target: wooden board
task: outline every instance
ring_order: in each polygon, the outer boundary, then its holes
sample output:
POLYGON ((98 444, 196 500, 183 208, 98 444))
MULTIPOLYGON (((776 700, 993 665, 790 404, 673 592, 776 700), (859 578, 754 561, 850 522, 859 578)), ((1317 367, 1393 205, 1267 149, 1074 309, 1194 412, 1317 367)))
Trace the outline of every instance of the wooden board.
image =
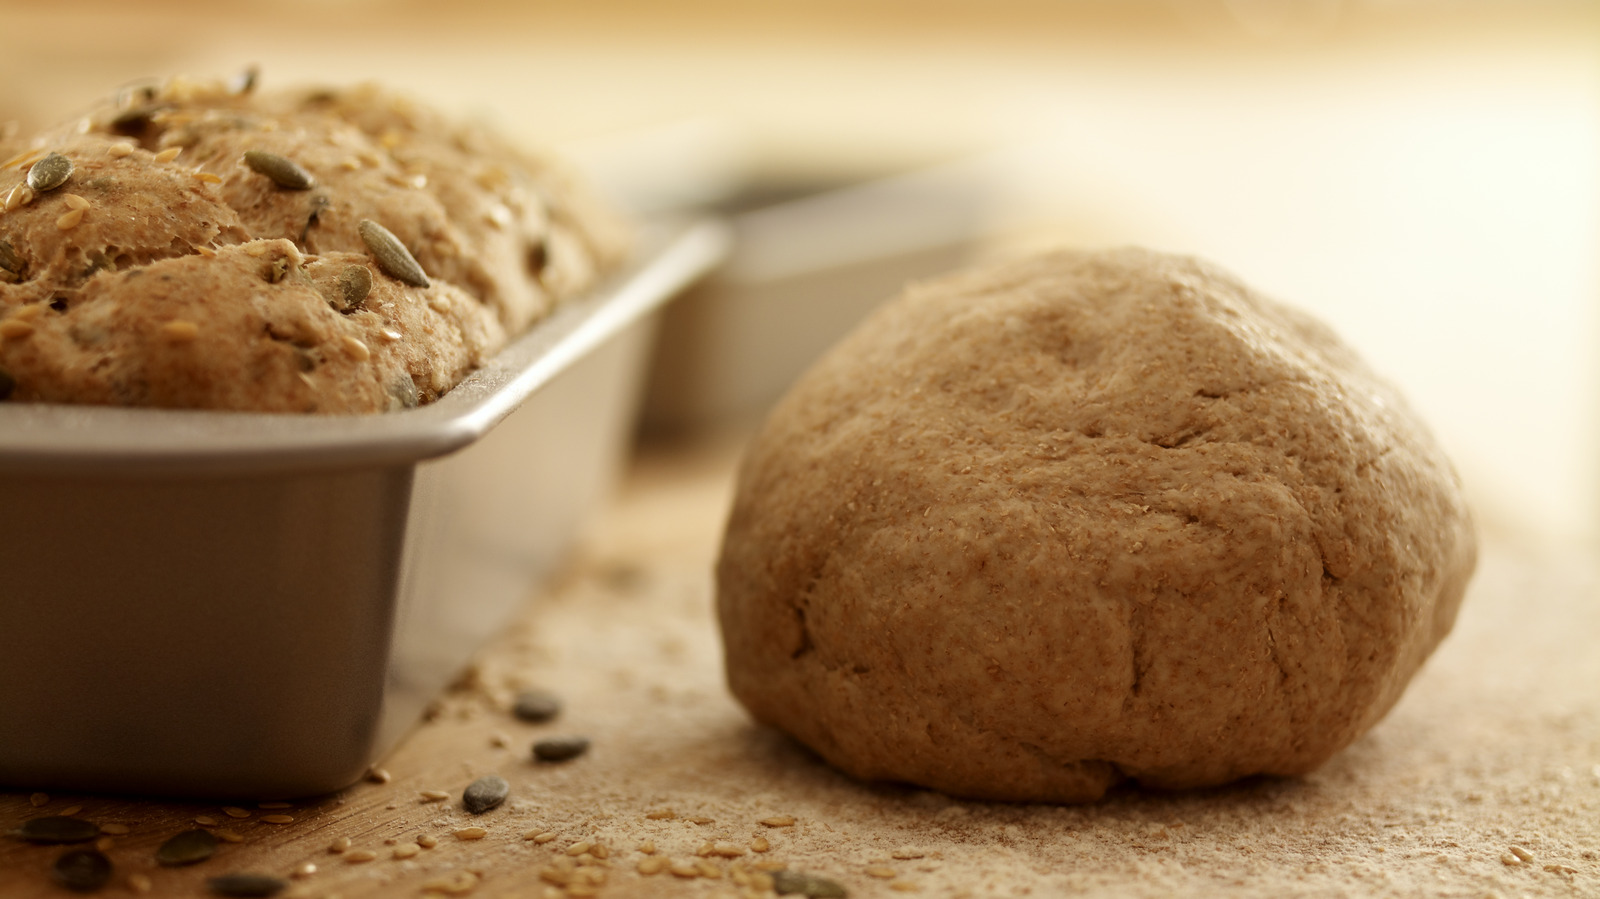
MULTIPOLYGON (((912 788, 853 783, 784 738, 752 725, 722 686, 710 575, 738 445, 725 441, 686 447, 654 447, 634 466, 627 487, 562 580, 537 595, 518 624, 482 654, 473 672, 383 765, 391 779, 276 810, 242 802, 238 819, 216 805, 65 795, 0 794, 0 832, 32 817, 79 807, 82 818, 129 828, 108 843, 116 872, 104 895, 129 895, 140 877, 160 896, 203 896, 206 878, 233 871, 261 871, 290 879, 289 896, 355 898, 463 891, 472 896, 768 896, 761 870, 782 867, 824 874, 860 897, 1118 896, 1600 896, 1600 609, 1595 564, 1582 556, 1538 557, 1502 541, 1489 545, 1458 628, 1384 724, 1304 781, 1251 781, 1229 788, 1173 796, 1128 790, 1097 806, 1061 807, 962 802, 912 788), (240 838, 193 868, 160 868, 154 848, 199 818, 240 838), (506 711, 517 690, 547 686, 565 698, 563 715, 548 724, 522 724, 506 711), (511 781, 511 799, 479 817, 463 811, 459 794, 474 778, 492 771, 511 781), (534 739, 557 734, 588 736, 593 749, 563 764, 535 763, 528 752, 534 739), (487 832, 475 841, 453 835, 471 826, 487 832), (649 875, 653 857, 677 867, 649 875), (291 823, 266 823, 269 814, 287 814, 291 823), (411 850, 424 835, 438 843, 411 850)), ((60 850, 0 838, 0 896, 64 896, 47 872, 60 850)))

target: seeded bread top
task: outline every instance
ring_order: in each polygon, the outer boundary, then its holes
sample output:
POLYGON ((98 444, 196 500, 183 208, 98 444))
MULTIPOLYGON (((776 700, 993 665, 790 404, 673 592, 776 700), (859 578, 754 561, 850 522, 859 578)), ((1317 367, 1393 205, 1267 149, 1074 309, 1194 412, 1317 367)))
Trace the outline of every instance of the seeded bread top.
POLYGON ((125 92, 82 119, 34 138, 6 144, 0 177, 0 399, 276 411, 365 412, 430 402, 564 298, 585 291, 626 253, 626 228, 556 164, 520 153, 481 128, 464 125, 376 87, 261 94, 244 86, 178 79, 125 92))

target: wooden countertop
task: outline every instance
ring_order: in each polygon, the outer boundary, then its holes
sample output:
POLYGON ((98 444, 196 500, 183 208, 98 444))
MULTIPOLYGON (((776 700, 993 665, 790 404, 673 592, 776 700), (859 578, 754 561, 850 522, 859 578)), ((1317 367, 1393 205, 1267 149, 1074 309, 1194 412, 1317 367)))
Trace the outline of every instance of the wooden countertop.
MULTIPOLYGON (((377 896, 765 896, 758 871, 785 866, 830 877, 856 897, 1119 896, 1600 896, 1600 608, 1596 563, 1579 555, 1542 557, 1501 540, 1489 544, 1457 628, 1387 721, 1312 776, 1175 795, 1128 791, 1088 808, 958 802, 923 790, 850 782, 786 739, 753 725, 723 689, 709 578, 739 443, 724 439, 648 449, 635 461, 624 489, 559 582, 539 591, 518 623, 494 643, 427 722, 381 764, 389 777, 281 810, 89 796, 0 794, 0 832, 32 817, 69 811, 128 833, 106 837, 116 874, 103 895, 204 895, 205 879, 231 871, 263 872, 291 879, 290 896, 351 898, 377 896), (211 859, 189 868, 159 868, 152 855, 161 841, 196 822, 234 837, 211 859), (546 725, 519 723, 506 711, 512 695, 527 686, 546 686, 566 699, 563 715, 546 725), (463 811, 459 794, 474 778, 494 771, 513 787, 506 805, 478 817, 463 811), (588 754, 561 765, 531 761, 529 744, 550 735, 584 735, 594 741, 588 754), (649 875, 650 858, 663 858, 676 868, 649 875), (455 836, 470 826, 486 831, 479 840, 455 836), (437 845, 413 849, 424 835, 437 845)), ((0 896, 65 896, 48 873, 61 849, 0 838, 0 896)))

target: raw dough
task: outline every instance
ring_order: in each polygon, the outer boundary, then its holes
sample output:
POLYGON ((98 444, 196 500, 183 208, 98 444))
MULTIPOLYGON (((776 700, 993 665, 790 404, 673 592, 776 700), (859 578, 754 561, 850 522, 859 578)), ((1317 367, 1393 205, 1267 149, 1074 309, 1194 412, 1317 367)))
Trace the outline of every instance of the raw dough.
POLYGON ((1225 273, 1192 259, 1126 250, 1052 253, 919 284, 879 311, 807 373, 771 415, 746 455, 718 567, 718 607, 731 689, 758 720, 788 732, 855 777, 916 783, 962 796, 1012 800, 1091 801, 1125 778, 1160 789, 1214 785, 1253 774, 1296 775, 1312 770, 1379 721, 1451 626, 1476 559, 1476 538, 1453 468, 1405 402, 1320 323, 1257 295, 1225 273))

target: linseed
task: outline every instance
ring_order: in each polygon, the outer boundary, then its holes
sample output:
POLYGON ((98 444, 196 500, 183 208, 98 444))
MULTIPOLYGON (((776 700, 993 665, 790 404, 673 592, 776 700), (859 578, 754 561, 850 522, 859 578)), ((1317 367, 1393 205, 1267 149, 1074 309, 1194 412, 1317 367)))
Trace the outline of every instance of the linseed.
POLYGON ((264 815, 259 819, 261 822, 280 825, 293 823, 295 819, 293 816, 285 814, 271 814, 264 815))

